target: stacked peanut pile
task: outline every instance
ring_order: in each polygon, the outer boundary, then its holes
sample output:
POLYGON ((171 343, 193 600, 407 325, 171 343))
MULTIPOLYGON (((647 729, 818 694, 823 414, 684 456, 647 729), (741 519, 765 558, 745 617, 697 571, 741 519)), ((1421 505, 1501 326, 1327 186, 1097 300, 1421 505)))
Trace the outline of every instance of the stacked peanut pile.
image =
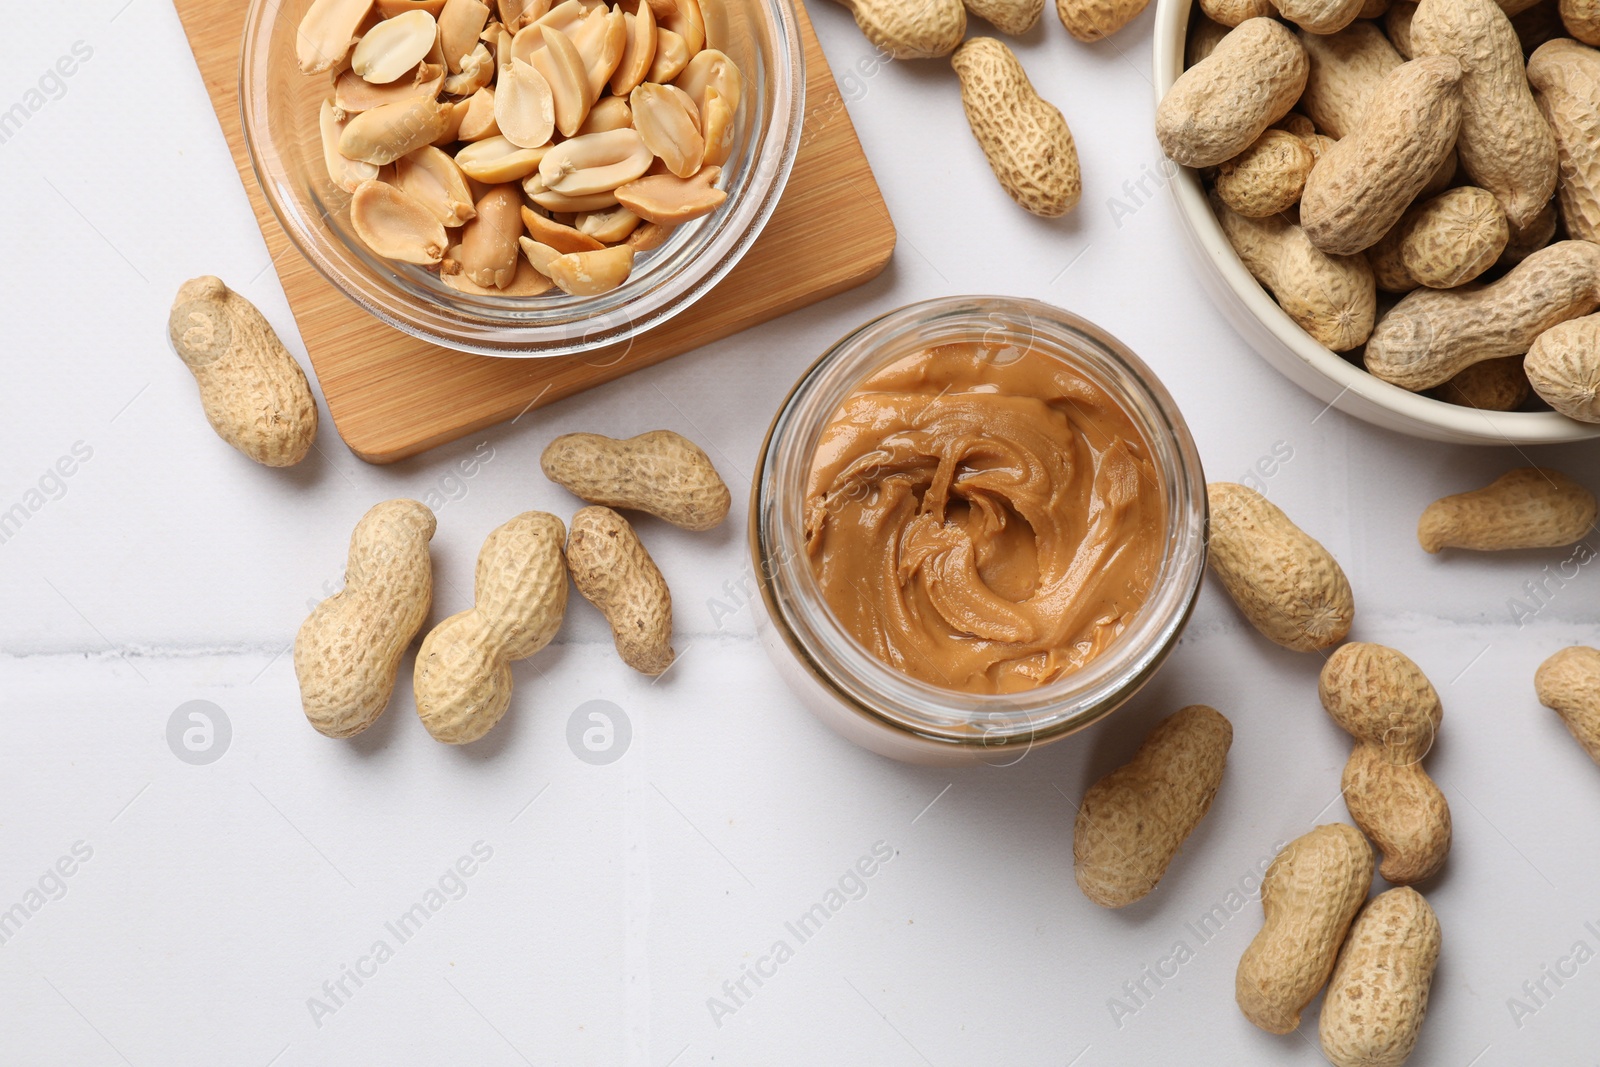
POLYGON ((707 20, 698 0, 563 0, 499 0, 495 10, 479 0, 313 0, 299 27, 296 46, 302 72, 332 78, 319 120, 328 179, 351 195, 350 222, 358 237, 380 257, 437 270, 445 284, 472 295, 536 296, 553 288, 584 297, 615 290, 631 275, 635 255, 658 247, 675 227, 712 213, 727 197, 717 184, 732 150, 743 77, 731 58, 708 44, 707 20))
POLYGON ((1487 409, 1512 410, 1524 405, 1531 388, 1547 405, 1576 420, 1600 422, 1600 275, 1600 98, 1600 24, 1590 1, 1424 0, 1419 4, 1378 0, 1205 0, 1188 42, 1187 68, 1159 105, 1156 133, 1170 159, 1203 172, 1221 226, 1243 262, 1297 324, 1326 347, 1362 360, 1370 373, 1405 389, 1487 409))

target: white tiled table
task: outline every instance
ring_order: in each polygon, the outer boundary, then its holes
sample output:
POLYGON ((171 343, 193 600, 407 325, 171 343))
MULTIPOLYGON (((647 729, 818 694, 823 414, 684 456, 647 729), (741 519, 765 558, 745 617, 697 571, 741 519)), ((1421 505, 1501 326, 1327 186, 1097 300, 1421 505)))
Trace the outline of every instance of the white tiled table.
MULTIPOLYGON (((1457 843, 1431 897, 1445 929, 1445 951, 1416 1064, 1571 1063, 1590 1058, 1600 963, 1586 963, 1536 1003, 1523 991, 1581 943, 1600 950, 1599 772, 1532 696, 1532 670, 1555 647, 1600 638, 1599 574, 1584 566, 1519 626, 1511 605, 1568 555, 1429 558, 1412 537, 1423 504, 1525 462, 1513 452, 1430 445, 1366 428, 1300 393, 1242 348, 1189 273, 1149 132, 1148 14, 1110 43, 1072 43, 1051 15, 1018 49, 1036 85, 1068 115, 1084 159, 1086 198, 1074 216, 1053 224, 1025 216, 998 191, 963 122, 955 79, 941 63, 879 65, 842 8, 818 3, 813 18, 844 87, 902 238, 891 269, 870 286, 391 469, 364 466, 328 431, 300 470, 265 471, 223 447, 201 419, 190 378, 162 339, 167 305, 183 278, 216 272, 258 304, 298 353, 298 339, 172 9, 160 0, 93 0, 82 6, 12 5, 0 108, 23 104, 0 147, 6 324, 0 511, 23 502, 28 518, 0 544, 1 910, 19 903, 0 947, 3 1064, 955 1064, 1316 1063, 1314 1014, 1299 1037, 1253 1031, 1232 1005, 1233 968, 1260 921, 1250 890, 1276 843, 1344 813, 1336 792, 1348 744, 1316 703, 1318 659, 1268 646, 1208 587, 1180 650, 1148 692, 1111 721, 1009 768, 954 772, 893 765, 842 742, 804 715, 760 654, 740 588, 747 570, 741 514, 708 536, 640 524, 675 593, 681 664, 655 686, 619 666, 600 617, 577 598, 557 645, 518 669, 514 711, 487 741, 461 751, 435 745, 412 717, 406 679, 381 724, 352 744, 323 740, 303 723, 286 646, 311 602, 338 585, 349 527, 377 499, 439 493, 439 610, 462 608, 480 539, 515 511, 574 506, 538 473, 537 454, 554 433, 672 427, 704 443, 741 499, 768 418, 802 366, 865 316, 929 295, 989 291, 1050 299, 1102 323, 1156 366, 1185 409, 1212 477, 1237 479, 1276 453, 1268 492, 1340 556, 1358 591, 1357 637, 1396 644, 1423 665, 1445 697, 1447 721, 1430 765, 1454 808, 1457 843), (1230 770, 1214 809, 1153 897, 1121 914, 1090 906, 1070 876, 1071 800, 1123 758, 1155 719, 1188 702, 1212 702, 1236 723, 1230 770), (609 766, 582 763, 566 743, 569 716, 589 700, 611 701, 632 723, 631 747, 609 766), (190 766, 168 748, 168 720, 190 700, 220 707, 232 731, 220 760, 190 766), (893 854, 827 922, 802 940, 788 928, 876 846, 893 854), (733 1002, 723 988, 758 967, 769 975, 733 1002), (81 41, 71 78, 38 80, 81 41)), ((1594 447, 1535 454, 1600 488, 1594 447)))

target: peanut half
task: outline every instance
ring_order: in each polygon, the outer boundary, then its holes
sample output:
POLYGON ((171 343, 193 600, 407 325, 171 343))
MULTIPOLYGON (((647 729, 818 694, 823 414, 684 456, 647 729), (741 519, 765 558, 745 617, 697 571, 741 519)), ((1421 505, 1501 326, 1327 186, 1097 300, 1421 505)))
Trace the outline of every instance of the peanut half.
POLYGON ((1442 718, 1442 706, 1435 690, 1415 663, 1395 650, 1377 644, 1351 643, 1337 649, 1320 672, 1319 692, 1324 709, 1356 742, 1343 773, 1342 790, 1351 817, 1384 854, 1380 872, 1392 884, 1410 884, 1431 878, 1442 866, 1451 845, 1452 827, 1448 805, 1441 791, 1420 765, 1432 746, 1442 718))
POLYGON ((169 314, 168 333, 174 349, 196 379, 205 415, 218 436, 249 458, 267 466, 286 467, 299 463, 313 446, 318 424, 317 409, 307 378, 257 308, 214 276, 202 276, 183 283, 169 314))
POLYGON ((1441 930, 1436 914, 1424 898, 1413 889, 1402 887, 1383 892, 1365 906, 1351 927, 1323 1001, 1319 1022, 1320 1047, 1334 1067, 1401 1067, 1414 1051, 1428 1006, 1430 990, 1441 947, 1441 930))
POLYGON ((1221 781, 1234 730, 1227 719, 1211 707, 1196 705, 1184 708, 1161 722, 1148 736, 1131 761, 1090 786, 1077 813, 1073 842, 1075 879, 1089 900, 1108 908, 1120 908, 1147 896, 1164 874, 1178 850, 1208 812, 1221 781))
POLYGON ((1058 109, 1039 97, 1012 51, 997 39, 978 37, 965 42, 952 56, 952 65, 960 79, 963 104, 970 127, 998 181, 1015 202, 1034 214, 1049 218, 1060 217, 1074 208, 1081 197, 1081 176, 1076 148, 1070 130, 1058 109))
POLYGON ((1281 510, 1251 488, 1233 483, 1208 484, 1210 511, 1209 564, 1243 614, 1266 638, 1295 651, 1315 651, 1339 644, 1347 636, 1354 616, 1353 596, 1344 572, 1326 549, 1288 519, 1281 510))
POLYGON ((1482 489, 1445 497, 1427 506, 1419 520, 1418 537, 1423 549, 1433 554, 1447 547, 1483 551, 1567 546, 1580 540, 1593 529, 1598 509, 1595 494, 1562 473, 1553 469, 1528 467, 1510 471, 1482 489))
POLYGON ((1352 920, 1364 902, 1372 883, 1374 859, 1370 845, 1356 829, 1345 824, 1326 824, 1289 843, 1274 860, 1263 879, 1260 893, 1265 922, 1240 959, 1236 977, 1236 999, 1243 1014, 1256 1026, 1271 1033, 1286 1034, 1298 1027, 1301 1013, 1328 981, 1352 920))
POLYGON ((530 657, 545 647, 559 630, 567 600, 567 572, 562 550, 566 530, 557 516, 527 511, 494 530, 485 541, 477 560, 474 607, 444 620, 426 636, 416 658, 414 690, 419 717, 436 741, 460 745, 480 739, 501 719, 510 705, 513 683, 510 662, 530 657))
POLYGON ((1572 735, 1596 763, 1600 765, 1600 650, 1583 646, 1573 646, 1557 652, 1542 663, 1535 676, 1535 685, 1540 702, 1558 713, 1572 735))
POLYGON ((587 433, 566 434, 553 440, 541 456, 541 466, 547 477, 588 503, 650 513, 687 530, 701 531, 713 528, 725 518, 731 506, 731 493, 704 452, 681 435, 658 429, 623 441, 587 433))
POLYGON ((343 590, 319 604, 301 626, 295 639, 293 660, 305 713, 314 728, 328 737, 341 738, 356 735, 373 724, 389 704, 402 656, 424 623, 432 603, 432 570, 428 546, 437 526, 435 516, 425 505, 413 500, 390 500, 372 507, 357 525, 351 536, 343 590))
POLYGON ((672 624, 671 599, 665 580, 630 524, 618 513, 601 505, 582 508, 573 517, 567 545, 567 562, 577 591, 601 611, 610 625, 618 653, 627 665, 646 675, 658 676, 671 666, 675 655, 671 646, 672 624))

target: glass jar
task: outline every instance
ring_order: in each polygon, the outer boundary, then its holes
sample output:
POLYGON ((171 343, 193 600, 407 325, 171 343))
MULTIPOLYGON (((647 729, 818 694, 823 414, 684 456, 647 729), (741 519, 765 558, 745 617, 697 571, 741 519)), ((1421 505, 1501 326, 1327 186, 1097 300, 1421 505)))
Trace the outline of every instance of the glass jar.
POLYGON ((661 247, 639 255, 625 284, 600 296, 572 296, 553 290, 536 297, 476 296, 452 289, 423 267, 385 260, 371 252, 354 232, 349 215, 350 194, 331 184, 322 155, 319 108, 329 89, 328 76, 303 76, 297 64, 297 28, 311 0, 251 0, 244 24, 239 90, 243 130, 255 176, 287 236, 334 288, 386 324, 431 343, 466 352, 505 357, 551 357, 588 352, 659 326, 697 301, 729 273, 758 238, 781 197, 801 143, 805 106, 806 71, 800 29, 791 0, 749 0, 707 6, 708 37, 734 60, 743 75, 743 96, 735 121, 735 148, 718 183, 728 198, 712 215, 677 228, 661 247))
POLYGON ((1142 361, 1108 333, 1072 314, 1039 301, 989 296, 940 298, 907 306, 867 323, 838 342, 804 374, 783 403, 762 447, 749 527, 755 575, 766 612, 757 618, 763 643, 788 684, 810 710, 843 736, 885 756, 918 763, 1011 763, 1031 748, 1085 728, 1121 706, 1151 678, 1175 646, 1195 602, 1206 562, 1207 499, 1204 475, 1193 440, 1170 394, 1142 361), (888 363, 936 345, 961 342, 1016 345, 1058 358, 1107 391, 1141 430, 1158 474, 1166 512, 1166 541, 1158 577, 1130 625, 1108 648, 1077 671, 1031 690, 997 695, 966 693, 918 681, 878 659, 840 626, 824 599, 806 550, 803 518, 807 479, 821 432, 859 383, 888 363))

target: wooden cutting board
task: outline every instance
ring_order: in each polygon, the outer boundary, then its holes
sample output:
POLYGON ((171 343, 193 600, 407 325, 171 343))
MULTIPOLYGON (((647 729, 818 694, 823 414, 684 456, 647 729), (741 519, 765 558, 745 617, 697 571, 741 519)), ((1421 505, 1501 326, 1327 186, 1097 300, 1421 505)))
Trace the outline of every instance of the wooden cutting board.
POLYGON ((238 96, 240 42, 247 4, 242 0, 173 0, 243 181, 339 434, 359 457, 373 463, 393 462, 770 319, 868 281, 884 269, 895 245, 895 230, 804 8, 796 4, 808 69, 806 128, 790 181, 762 235, 732 272, 692 308, 624 345, 580 357, 505 359, 465 354, 434 346, 384 325, 339 293, 293 248, 267 204, 251 168, 242 133, 238 96))

